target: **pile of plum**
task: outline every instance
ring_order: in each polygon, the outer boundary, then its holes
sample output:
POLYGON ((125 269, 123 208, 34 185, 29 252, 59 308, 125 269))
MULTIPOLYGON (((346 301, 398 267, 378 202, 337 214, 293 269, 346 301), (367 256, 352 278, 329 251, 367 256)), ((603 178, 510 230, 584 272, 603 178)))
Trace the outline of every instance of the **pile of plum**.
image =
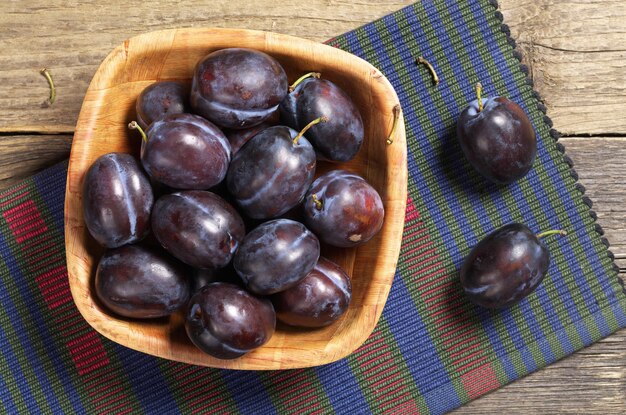
POLYGON ((361 115, 349 96, 335 84, 310 72, 290 86, 281 64, 267 54, 250 49, 232 48, 212 52, 197 63, 190 88, 178 82, 157 82, 142 91, 136 102, 137 122, 130 123, 143 137, 139 160, 129 154, 111 153, 100 156, 85 174, 83 193, 84 219, 91 236, 107 249, 99 261, 95 279, 95 293, 103 305, 116 314, 130 318, 159 318, 184 309, 186 333, 197 347, 216 358, 233 359, 265 344, 275 332, 276 318, 287 325, 316 328, 332 324, 346 312, 351 299, 351 278, 338 265, 320 255, 321 244, 341 248, 354 247, 367 242, 383 227, 384 211, 380 196, 365 179, 349 171, 336 169, 315 178, 317 161, 344 162, 355 158, 365 137, 361 115))

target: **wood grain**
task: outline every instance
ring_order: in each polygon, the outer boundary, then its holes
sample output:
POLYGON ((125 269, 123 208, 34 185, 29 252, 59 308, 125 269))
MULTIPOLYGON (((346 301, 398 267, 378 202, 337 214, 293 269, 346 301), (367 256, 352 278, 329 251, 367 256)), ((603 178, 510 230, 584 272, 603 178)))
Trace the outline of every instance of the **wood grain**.
MULTIPOLYGON (((140 7, 129 7, 116 1, 100 2, 93 0, 76 3, 69 7, 63 0, 31 1, 26 2, 10 1, 0 17, 0 94, 0 107, 7 111, 0 119, 0 132, 73 132, 84 93, 98 65, 112 48, 127 38, 145 31, 178 27, 237 27, 265 30, 294 35, 321 42, 412 3, 408 0, 371 2, 366 1, 300 0, 270 1, 259 3, 240 0, 205 2, 194 0, 173 7, 155 0, 143 1, 140 7), (58 86, 58 101, 50 108, 40 107, 48 95, 48 83, 38 72, 43 65, 49 68, 58 86)), ((556 128, 567 134, 626 134, 626 118, 614 115, 626 113, 626 84, 623 79, 626 66, 626 1, 500 0, 500 7, 530 69, 538 91, 544 96, 556 128)))
POLYGON ((591 139, 575 138, 563 138, 559 141, 566 147, 566 154, 572 158, 575 170, 580 175, 580 183, 586 187, 586 194, 594 202, 593 209, 598 217, 598 223, 604 228, 605 236, 611 244, 611 249, 622 272, 626 272, 626 180, 624 176, 626 159, 626 137, 595 137, 591 139))
MULTIPOLYGON (((86 1, 78 3, 58 0, 5 1, 0 17, 0 131, 22 133, 73 132, 84 93, 98 65, 112 48, 126 38, 143 31, 174 27, 243 27, 296 35, 319 41, 335 36, 411 3, 412 1, 269 0, 259 4, 246 0, 219 0, 208 3, 195 0, 172 4, 150 0, 128 7, 128 3, 86 1), (48 95, 48 85, 38 71, 44 65, 49 67, 59 87, 59 99, 52 108, 40 108, 48 95)), ((625 1, 498 0, 505 19, 524 54, 537 88, 544 98, 556 129, 579 138, 562 138, 591 199, 624 275, 626 271, 623 172, 626 168, 624 145, 614 137, 603 136, 626 135, 626 82, 624 57, 626 26, 625 1)), ((456 412, 502 414, 505 407, 509 413, 577 413, 624 414, 626 392, 626 333, 622 331, 589 348, 469 404, 456 412)), ((6 159, 0 163, 0 176, 8 178, 0 186, 6 186, 30 168, 6 159)), ((17 159, 28 158, 30 151, 12 149, 24 136, 1 136, 7 151, 13 150, 17 159)), ((45 166, 47 154, 41 154, 42 159, 32 163, 45 166)))
POLYGON ((105 2, 94 0, 76 2, 70 6, 63 0, 32 0, 27 2, 13 1, 3 5, 0 14, 0 105, 5 111, 0 119, 0 132, 73 132, 83 98, 89 83, 98 66, 112 49, 129 37, 145 32, 168 28, 203 27, 245 28, 290 34, 320 42, 350 30, 411 3, 410 0, 376 2, 375 6, 366 1, 311 0, 306 2, 293 0, 260 2, 221 0, 208 2, 199 0, 188 1, 174 5, 155 0, 141 1, 140 6, 114 1, 105 2), (47 99, 49 92, 47 81, 38 72, 44 66, 49 69, 58 88, 57 102, 50 108, 42 108, 41 104, 47 99))
POLYGON ((20 135, 16 136, 0 136, 0 189, 4 189, 54 164, 64 160, 68 157, 70 150, 72 139, 72 135, 20 135))
POLYGON ((548 0, 526 1, 502 0, 500 4, 505 19, 530 71, 536 89, 543 97, 556 128, 564 134, 626 134, 626 117, 615 116, 626 112, 626 2, 601 0, 548 0))
POLYGON ((199 365, 229 369, 268 370, 307 367, 326 364, 349 355, 369 337, 381 314, 394 278, 403 233, 407 191, 407 153, 404 124, 401 116, 392 135, 394 107, 399 106, 399 100, 391 84, 378 70, 362 59, 333 47, 295 37, 264 32, 237 29, 177 29, 152 32, 134 37, 114 49, 97 71, 86 93, 79 117, 70 156, 65 204, 65 235, 69 281, 74 302, 85 319, 96 330, 113 341, 142 352, 169 359, 199 365), (135 152, 137 147, 129 138, 128 123, 134 116, 136 98, 145 87, 156 80, 190 79, 197 62, 209 52, 228 47, 244 47, 266 52, 280 62, 291 83, 302 74, 312 70, 321 72, 350 95, 363 118, 364 141, 355 159, 337 166, 360 174, 380 193, 386 217, 381 231, 372 239, 356 248, 327 251, 326 256, 341 266, 352 278, 352 296, 348 309, 341 319, 329 326, 314 330, 298 330, 279 328, 265 345, 237 359, 223 360, 211 357, 193 345, 183 329, 180 314, 159 321, 131 320, 119 318, 100 306, 92 287, 92 276, 101 252, 93 248, 94 241, 88 234, 83 216, 82 190, 84 175, 97 157, 110 152, 135 152), (387 145, 387 138, 392 138, 393 144, 387 145))

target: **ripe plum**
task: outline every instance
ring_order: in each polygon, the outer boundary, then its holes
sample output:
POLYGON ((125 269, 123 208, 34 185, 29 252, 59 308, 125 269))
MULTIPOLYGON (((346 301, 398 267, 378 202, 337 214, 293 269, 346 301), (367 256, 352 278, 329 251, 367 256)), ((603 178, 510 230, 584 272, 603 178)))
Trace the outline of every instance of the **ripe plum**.
POLYGON ((180 82, 170 81, 162 81, 153 83, 144 89, 137 98, 136 105, 137 121, 141 127, 145 130, 153 121, 171 114, 189 113, 188 103, 189 88, 180 82))
POLYGON ((181 261, 198 268, 221 268, 226 266, 231 260, 245 234, 243 221, 235 209, 216 194, 206 191, 183 191, 163 196, 156 201, 152 214, 152 225, 153 233, 164 248, 181 261))
POLYGON ((139 245, 128 245, 118 248, 107 250, 101 258, 96 272, 95 289, 97 296, 109 309, 122 316, 134 318, 150 318, 168 316, 186 304, 189 298, 190 290, 186 268, 166 253, 159 250, 139 245))
POLYGON ((222 127, 234 129, 247 128, 259 124, 272 115, 287 93, 288 87, 287 77, 280 63, 272 57, 262 52, 244 48, 228 48, 213 52, 201 60, 195 68, 191 91, 191 106, 194 112, 222 127))
POLYGON ((344 314, 348 308, 351 298, 351 284, 350 279, 343 269, 333 262, 321 256, 313 269, 300 281, 292 287, 277 293, 271 297, 278 319, 284 323, 294 326, 307 327, 321 327, 331 324, 344 314))
POLYGON ((307 190, 313 180, 316 166, 316 159, 315 152, 308 140, 289 127, 281 126, 275 126, 263 130, 251 139, 235 156, 230 164, 226 179, 228 191, 235 199, 237 204, 250 218, 257 219, 275 218, 290 210, 302 201, 307 190))
POLYGON ((308 274, 313 268, 317 262, 320 254, 320 247, 318 239, 301 223, 287 219, 277 219, 263 223, 246 235, 234 257, 233 264, 236 271, 248 289, 257 294, 264 295, 276 293, 294 285, 308 274))
POLYGON ((154 200, 153 192, 148 179, 135 158, 128 154, 120 153, 108 153, 98 158, 90 167, 85 177, 83 185, 83 212, 86 225, 90 233, 99 243, 108 248, 113 248, 139 241, 146 236, 150 228, 150 214, 154 200))
POLYGON ((281 110, 281 117, 285 123, 298 130, 302 128, 317 118, 326 117, 328 122, 316 125, 308 132, 307 137, 321 158, 333 161, 348 161, 354 158, 362 144, 364 136, 364 128, 362 118, 358 109, 349 96, 335 84, 328 80, 315 78, 305 78, 283 102, 281 110), (293 125, 294 117, 297 123, 293 125))
POLYGON ((304 216, 306 225, 324 242, 337 247, 352 247, 360 245, 368 241, 378 233, 382 226, 384 217, 384 207, 378 192, 362 177, 344 170, 332 170, 316 179, 308 190, 303 207, 304 216))
POLYGON ((529 295, 542 281, 548 269, 550 258, 549 250, 539 238, 555 233, 566 234, 562 231, 550 231, 535 235, 527 226, 517 223, 512 223, 499 228, 480 241, 471 251, 464 261, 460 273, 461 284, 465 293, 471 301, 482 307, 499 309, 509 307, 529 295))
POLYGON ((205 190, 220 183, 225 177, 231 157, 231 151, 230 144, 223 133, 215 125, 201 117, 191 114, 174 114, 153 122, 146 131, 141 150, 141 160, 145 169, 153 179, 170 187, 178 189, 186 189, 205 190))
POLYGON ((200 349, 206 353, 218 358, 225 359, 237 358, 269 341, 275 330, 276 318, 272 304, 268 299, 257 297, 232 284, 217 282, 205 286, 190 299, 187 310, 185 327, 188 335, 192 342, 200 349))
POLYGON ((526 114, 519 105, 505 97, 493 97, 485 99, 480 98, 480 84, 477 88, 478 94, 478 99, 471 102, 468 107, 463 110, 457 121, 457 136, 464 154, 471 165, 483 176, 490 181, 499 184, 507 184, 515 181, 526 175, 531 168, 535 158, 537 149, 536 135, 532 125, 526 114))

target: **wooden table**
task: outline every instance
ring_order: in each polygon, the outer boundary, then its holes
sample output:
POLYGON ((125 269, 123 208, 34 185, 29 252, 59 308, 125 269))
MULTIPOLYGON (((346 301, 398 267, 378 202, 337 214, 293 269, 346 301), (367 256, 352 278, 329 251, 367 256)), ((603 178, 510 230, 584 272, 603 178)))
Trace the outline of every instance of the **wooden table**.
MULTIPOLYGON (((347 31, 410 4, 409 0, 352 1, 348 0, 269 0, 261 2, 248 0, 188 1, 184 4, 147 0, 135 5, 122 1, 4 0, 0 14, 0 188, 4 188, 68 156, 74 128, 84 93, 97 67, 110 50, 127 38, 142 32, 174 27, 238 27, 279 32, 321 41, 347 31), (50 69, 58 89, 57 101, 50 107, 41 106, 49 94, 48 84, 38 71, 44 66, 50 69)), ((615 254, 622 278, 626 277, 626 79, 626 1, 594 0, 500 0, 500 8, 523 54, 537 89, 544 98, 555 127, 565 135, 561 140, 574 163, 615 254)), ((542 370, 460 408, 456 413, 572 413, 623 414, 626 410, 626 329, 542 370)))

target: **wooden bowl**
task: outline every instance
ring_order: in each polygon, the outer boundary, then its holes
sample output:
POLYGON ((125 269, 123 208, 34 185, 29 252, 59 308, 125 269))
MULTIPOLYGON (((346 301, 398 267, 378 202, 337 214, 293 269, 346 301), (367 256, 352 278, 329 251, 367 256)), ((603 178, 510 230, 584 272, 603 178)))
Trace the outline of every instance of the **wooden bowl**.
MULTIPOLYGON (((395 272, 403 231, 407 185, 406 145, 404 125, 395 91, 386 78, 375 68, 363 60, 333 47, 290 36, 257 31, 222 29, 178 29, 147 33, 125 41, 111 52, 96 72, 86 94, 77 124, 70 158, 65 205, 65 236, 70 287, 75 303, 86 320, 99 332, 113 341, 136 350, 160 357, 193 364, 221 368, 260 370, 308 367, 329 363, 348 355, 363 343, 375 327, 387 298, 395 272), (201 352, 186 337, 182 313, 151 321, 119 318, 100 306, 93 291, 92 282, 99 258, 103 251, 89 235, 83 220, 82 182, 86 172, 96 157, 109 152, 127 152, 138 155, 140 139, 136 133, 128 130, 127 125, 135 116, 134 106, 137 95, 152 82, 164 80, 189 80, 197 61, 212 51, 227 47, 245 47, 264 51, 282 63, 291 82, 305 72, 316 70, 348 92, 362 113, 365 129, 365 141, 356 159, 340 166, 360 174, 378 190, 383 200, 386 214, 383 228, 375 238, 358 248, 325 250, 324 254, 341 265, 352 278, 353 296, 349 309, 341 319, 329 327, 313 330, 299 330, 278 325, 275 334, 266 345, 236 360, 220 360, 201 352), (392 132, 395 105, 398 120, 391 144, 385 142, 392 132)), ((339 166, 320 163, 319 172, 339 166)))

